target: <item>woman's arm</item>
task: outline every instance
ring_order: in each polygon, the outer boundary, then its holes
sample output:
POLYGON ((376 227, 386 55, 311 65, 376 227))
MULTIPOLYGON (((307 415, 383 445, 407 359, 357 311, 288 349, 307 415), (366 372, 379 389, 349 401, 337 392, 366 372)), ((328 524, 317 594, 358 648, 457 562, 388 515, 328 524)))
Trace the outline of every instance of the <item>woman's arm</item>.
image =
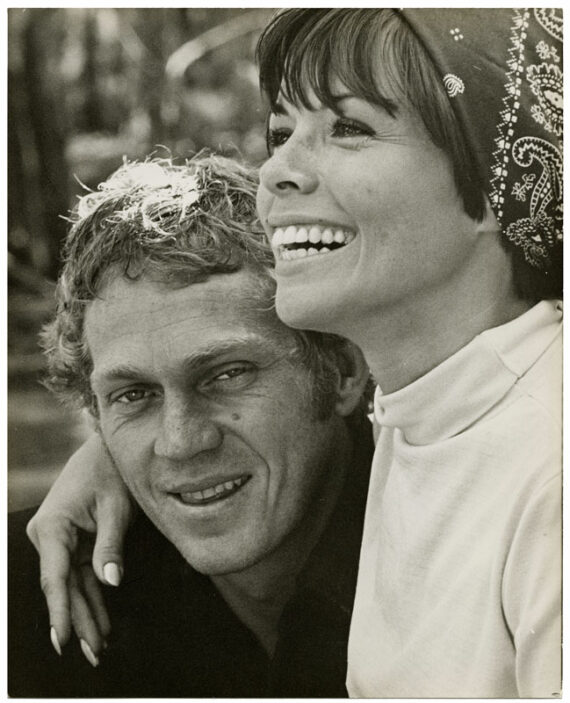
POLYGON ((111 628, 98 581, 115 586, 119 586, 123 569, 122 548, 124 536, 134 512, 134 505, 99 435, 95 432, 70 458, 39 509, 27 526, 27 534, 40 555, 41 583, 46 599, 50 617, 52 645, 60 655, 61 648, 69 639, 72 626, 80 640, 85 657, 95 666, 111 628))

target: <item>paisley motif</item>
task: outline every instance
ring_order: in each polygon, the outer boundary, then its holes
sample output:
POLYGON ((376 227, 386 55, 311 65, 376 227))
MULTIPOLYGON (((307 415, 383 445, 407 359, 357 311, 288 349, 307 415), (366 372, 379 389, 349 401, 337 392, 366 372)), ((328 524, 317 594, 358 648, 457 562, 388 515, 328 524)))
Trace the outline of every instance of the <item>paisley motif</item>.
POLYGON ((453 74, 449 73, 443 77, 444 86, 450 98, 452 98, 464 92, 465 88, 464 84, 461 78, 453 74))
POLYGON ((563 40, 563 25, 562 10, 560 9, 534 8, 534 14, 536 19, 543 28, 552 36, 562 43, 563 40))
POLYGON ((561 69, 557 65, 543 63, 539 65, 531 65, 527 67, 527 78, 533 94, 538 98, 539 108, 536 119, 549 131, 554 133, 558 136, 562 136, 563 122, 563 77, 561 69))
POLYGON ((523 250, 526 260, 532 265, 543 269, 548 267, 550 262, 549 253, 557 242, 562 241, 562 175, 563 161, 560 151, 550 143, 537 137, 521 137, 514 144, 512 153, 514 162, 519 166, 526 169, 536 166, 540 167, 537 181, 528 177, 533 174, 527 174, 526 183, 533 187, 529 205, 530 216, 521 218, 509 224, 505 232, 507 238, 523 250))
POLYGON ((453 111, 457 117, 479 168, 479 178, 510 251, 518 248, 527 260, 551 281, 553 291, 562 289, 562 217, 563 81, 562 8, 472 8, 400 9, 434 60, 453 111))
POLYGON ((544 212, 551 204, 555 206, 555 210, 553 214, 557 217, 562 217, 562 186, 563 160, 560 151, 551 143, 536 137, 520 137, 513 146, 513 158, 516 164, 524 168, 529 168, 535 163, 540 165, 541 173, 533 188, 530 200, 530 214, 533 218, 540 212, 544 212))

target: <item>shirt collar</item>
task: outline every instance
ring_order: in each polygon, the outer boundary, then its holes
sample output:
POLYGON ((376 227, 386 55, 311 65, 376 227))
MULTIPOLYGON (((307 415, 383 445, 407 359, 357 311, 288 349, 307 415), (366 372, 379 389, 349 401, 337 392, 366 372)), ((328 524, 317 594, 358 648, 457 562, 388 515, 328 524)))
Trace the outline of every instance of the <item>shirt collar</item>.
POLYGON ((321 538, 311 553, 297 581, 299 591, 305 593, 310 592, 316 597, 322 600, 326 599, 346 615, 350 616, 353 604, 366 503, 374 446, 372 434, 372 427, 368 419, 363 417, 360 421, 355 421, 355 426, 351 428, 353 451, 343 487, 321 538))
POLYGON ((508 323, 485 331, 477 336, 468 344, 441 364, 413 383, 391 394, 384 394, 377 388, 374 401, 375 420, 381 426, 397 428, 402 431, 407 442, 416 445, 424 445, 452 437, 467 428, 504 397, 517 381, 535 362, 561 331, 562 303, 558 301, 542 301, 522 315, 508 323))

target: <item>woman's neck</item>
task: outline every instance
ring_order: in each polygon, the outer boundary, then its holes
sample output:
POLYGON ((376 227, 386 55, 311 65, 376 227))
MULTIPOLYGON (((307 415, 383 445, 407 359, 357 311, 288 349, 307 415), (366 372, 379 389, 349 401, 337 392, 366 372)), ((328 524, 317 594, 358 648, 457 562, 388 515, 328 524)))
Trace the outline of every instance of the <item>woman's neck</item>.
POLYGON ((472 339, 485 330, 504 324, 524 313, 530 308, 530 304, 518 298, 514 291, 509 261, 507 266, 485 266, 479 272, 475 269, 457 281, 450 280, 448 286, 434 291, 424 291, 415 298, 378 310, 373 325, 370 320, 354 328, 347 336, 361 347, 374 378, 384 393, 393 392, 410 384, 437 366, 469 343, 472 339))

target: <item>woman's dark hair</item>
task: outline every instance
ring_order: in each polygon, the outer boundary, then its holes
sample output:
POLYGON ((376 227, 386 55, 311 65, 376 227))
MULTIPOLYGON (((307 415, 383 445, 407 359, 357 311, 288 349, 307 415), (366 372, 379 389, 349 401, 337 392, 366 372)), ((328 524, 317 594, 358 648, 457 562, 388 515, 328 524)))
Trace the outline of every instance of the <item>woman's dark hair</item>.
POLYGON ((336 105, 330 83, 336 76, 356 95, 383 108, 393 117, 398 111, 398 101, 408 103, 421 118, 434 144, 446 152, 452 161, 455 181, 467 215, 481 221, 485 210, 484 191, 475 160, 470 152, 435 67, 419 39, 395 10, 385 8, 329 9, 296 8, 280 12, 266 28, 260 38, 257 49, 261 86, 273 109, 281 90, 288 101, 310 107, 307 89, 311 89, 324 105, 332 108, 336 105), (376 70, 378 65, 383 67, 380 75, 376 70))
MULTIPOLYGON (((394 117, 398 110, 398 102, 411 106, 422 120, 433 143, 448 155, 452 164, 455 182, 466 213, 474 219, 481 221, 485 211, 485 188, 479 168, 451 106, 439 74, 422 43, 403 17, 395 10, 387 8, 326 9, 296 8, 279 12, 262 33, 257 48, 261 87, 273 110, 281 92, 289 102, 311 108, 307 90, 312 90, 320 102, 331 108, 336 107, 331 82, 337 77, 355 95, 381 107, 394 117)), ((520 298, 533 302, 561 296, 561 281, 550 278, 528 264, 517 248, 501 237, 500 241, 510 254, 515 288, 520 298)))

